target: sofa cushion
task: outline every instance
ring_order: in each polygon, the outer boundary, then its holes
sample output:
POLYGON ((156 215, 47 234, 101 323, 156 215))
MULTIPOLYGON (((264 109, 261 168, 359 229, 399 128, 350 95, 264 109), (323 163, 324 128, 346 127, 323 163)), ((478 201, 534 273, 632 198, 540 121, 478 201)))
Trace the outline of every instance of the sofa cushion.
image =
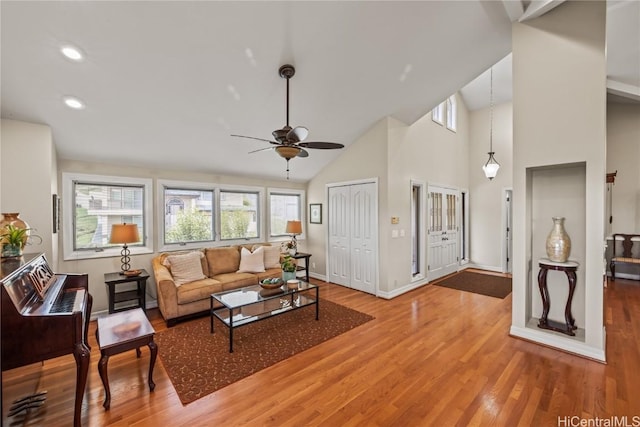
POLYGON ((207 259, 209 271, 209 277, 213 278, 217 275, 225 273, 230 273, 235 272, 238 270, 240 262, 240 253, 237 246, 208 248, 205 251, 205 255, 207 259))
POLYGON ((238 288, 258 284, 258 280, 256 274, 246 273, 237 273, 224 273, 214 276, 213 278, 221 283, 223 290, 237 289, 238 288))
POLYGON ((206 278, 204 279, 184 284, 177 288, 177 300, 178 304, 185 304, 209 298, 212 293, 221 292, 223 289, 222 285, 219 281, 212 279, 206 278))
POLYGON ((176 286, 180 286, 186 283, 192 282, 197 280, 201 280, 205 278, 202 268, 201 259, 205 257, 201 251, 195 251, 184 254, 172 255, 167 256, 164 261, 164 265, 169 267, 176 286))
MULTIPOLYGON (((189 253, 194 252, 201 252, 204 256, 204 249, 198 249, 196 250, 189 250, 166 252, 160 253, 158 256, 160 263, 170 269, 170 267, 165 262, 168 257, 174 255, 180 255, 189 253)), ((208 263, 206 257, 203 256, 201 259, 202 270, 204 275, 209 278, 208 263)))
POLYGON ((264 256, 264 265, 265 269, 276 268, 281 268, 280 263, 281 252, 279 247, 275 246, 263 246, 264 256))
POLYGON ((240 254, 240 265, 237 273, 259 273, 265 271, 264 260, 263 247, 256 248, 256 250, 252 252, 242 246, 240 254))

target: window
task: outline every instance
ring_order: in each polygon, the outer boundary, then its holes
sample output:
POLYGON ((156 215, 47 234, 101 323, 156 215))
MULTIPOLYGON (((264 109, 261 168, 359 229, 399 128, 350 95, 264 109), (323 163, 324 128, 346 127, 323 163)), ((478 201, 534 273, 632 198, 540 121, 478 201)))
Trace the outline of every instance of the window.
POLYGON ((130 245, 131 253, 151 253, 153 245, 150 238, 152 225, 151 196, 151 180, 145 179, 112 177, 93 175, 70 174, 64 173, 63 178, 63 200, 67 214, 63 219, 63 225, 68 232, 63 233, 64 260, 114 256, 119 256, 122 246, 109 244, 111 225, 121 223, 134 223, 138 225, 141 241, 130 245))
POLYGON ((289 236, 286 233, 286 225, 288 220, 300 220, 304 223, 302 216, 304 211, 303 207, 304 203, 303 192, 294 190, 269 189, 269 237, 289 236))
POLYGON ((432 110, 432 120, 437 123, 441 125, 443 124, 444 114, 444 103, 445 102, 441 103, 432 110))
POLYGON ((164 214, 164 218, 160 233, 164 245, 163 250, 171 249, 166 245, 192 246, 188 243, 198 243, 193 247, 201 247, 203 242, 210 242, 214 240, 214 190, 205 184, 172 182, 168 181, 158 181, 160 202, 159 207, 164 214))
POLYGON ((457 107, 456 98, 455 94, 448 98, 446 102, 447 112, 447 128, 455 132, 457 129, 457 107))
POLYGON ((260 226, 259 205, 260 191, 220 190, 220 236, 221 240, 247 239, 257 239, 260 235, 260 226))

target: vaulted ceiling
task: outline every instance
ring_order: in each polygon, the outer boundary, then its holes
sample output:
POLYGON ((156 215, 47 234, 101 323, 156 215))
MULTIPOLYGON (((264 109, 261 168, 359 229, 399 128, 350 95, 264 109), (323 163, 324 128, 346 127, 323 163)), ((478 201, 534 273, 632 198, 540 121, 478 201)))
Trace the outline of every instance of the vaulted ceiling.
MULTIPOLYGON (((230 137, 231 133, 271 139, 271 132, 285 125, 285 80, 278 75, 278 68, 287 62, 294 65, 297 73, 290 81, 290 125, 308 127, 310 141, 333 141, 349 145, 382 117, 391 116, 410 124, 452 93, 461 88, 511 51, 511 17, 504 2, 470 0, 466 1, 320 2, 67 2, 1 2, 1 49, 2 117, 51 125, 59 158, 140 166, 152 169, 166 169, 284 179, 285 162, 271 150, 247 154, 270 145, 265 142, 230 137), (59 49, 69 43, 85 53, 81 62, 66 59, 59 49), (64 96, 74 96, 85 102, 85 109, 73 110, 63 105, 64 96)), ((341 150, 309 150, 311 156, 291 160, 291 180, 307 181, 338 155, 341 150)))

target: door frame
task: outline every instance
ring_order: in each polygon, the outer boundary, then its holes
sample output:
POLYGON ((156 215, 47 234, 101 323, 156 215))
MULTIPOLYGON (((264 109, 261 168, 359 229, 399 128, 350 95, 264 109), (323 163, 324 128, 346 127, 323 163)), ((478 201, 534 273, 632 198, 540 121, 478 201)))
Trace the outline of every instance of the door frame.
POLYGON ((502 192, 502 204, 501 236, 501 267, 503 273, 512 273, 513 257, 513 247, 512 243, 510 253, 507 241, 509 237, 507 230, 508 223, 510 226, 511 243, 513 238, 513 187, 503 187, 502 192), (507 256, 510 256, 511 264, 507 260, 507 256), (508 204, 507 202, 507 197, 510 197, 508 204))
MULTIPOLYGON (((362 179, 329 183, 325 184, 325 193, 324 197, 326 201, 327 208, 327 212, 329 212, 329 189, 333 187, 348 186, 362 184, 374 184, 375 198, 375 209, 378 225, 375 229, 376 246, 375 265, 375 291, 373 295, 378 296, 379 290, 379 274, 380 266, 379 262, 380 256, 380 223, 378 215, 379 209, 379 186, 377 177, 376 177, 362 179)), ((326 262, 325 269, 325 276, 328 280, 330 277, 330 259, 329 252, 330 248, 329 241, 329 228, 330 215, 327 213, 327 225, 325 228, 325 258, 326 262)))

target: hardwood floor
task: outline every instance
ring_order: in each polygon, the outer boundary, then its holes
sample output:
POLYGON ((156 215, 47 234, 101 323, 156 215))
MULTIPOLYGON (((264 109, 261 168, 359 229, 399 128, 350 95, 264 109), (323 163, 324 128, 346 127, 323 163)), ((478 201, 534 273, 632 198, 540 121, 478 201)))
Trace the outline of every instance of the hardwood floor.
MULTIPOLYGON (((559 417, 605 418, 627 416, 627 423, 640 420, 640 401, 637 388, 640 383, 640 282, 618 279, 605 290, 609 364, 605 365, 508 336, 511 319, 511 295, 503 300, 430 285, 418 289, 389 301, 320 281, 322 297, 375 316, 375 320, 185 406, 181 404, 162 366, 162 348, 154 374, 156 389, 150 394, 146 381, 149 358, 148 348, 138 360, 134 351, 109 358, 109 375, 112 395, 111 410, 105 411, 102 406, 104 393, 97 369, 99 354, 94 335, 95 321, 90 332, 92 350, 90 374, 83 404, 83 426, 207 426, 214 425, 301 426, 305 425, 376 426, 522 425, 557 426, 559 417)), ((3 373, 4 413, 12 400, 37 390, 48 390, 46 406, 24 418, 3 419, 6 426, 68 426, 72 423, 75 368, 72 355, 3 373)), ((157 332, 166 328, 156 309, 149 312, 157 332)))

